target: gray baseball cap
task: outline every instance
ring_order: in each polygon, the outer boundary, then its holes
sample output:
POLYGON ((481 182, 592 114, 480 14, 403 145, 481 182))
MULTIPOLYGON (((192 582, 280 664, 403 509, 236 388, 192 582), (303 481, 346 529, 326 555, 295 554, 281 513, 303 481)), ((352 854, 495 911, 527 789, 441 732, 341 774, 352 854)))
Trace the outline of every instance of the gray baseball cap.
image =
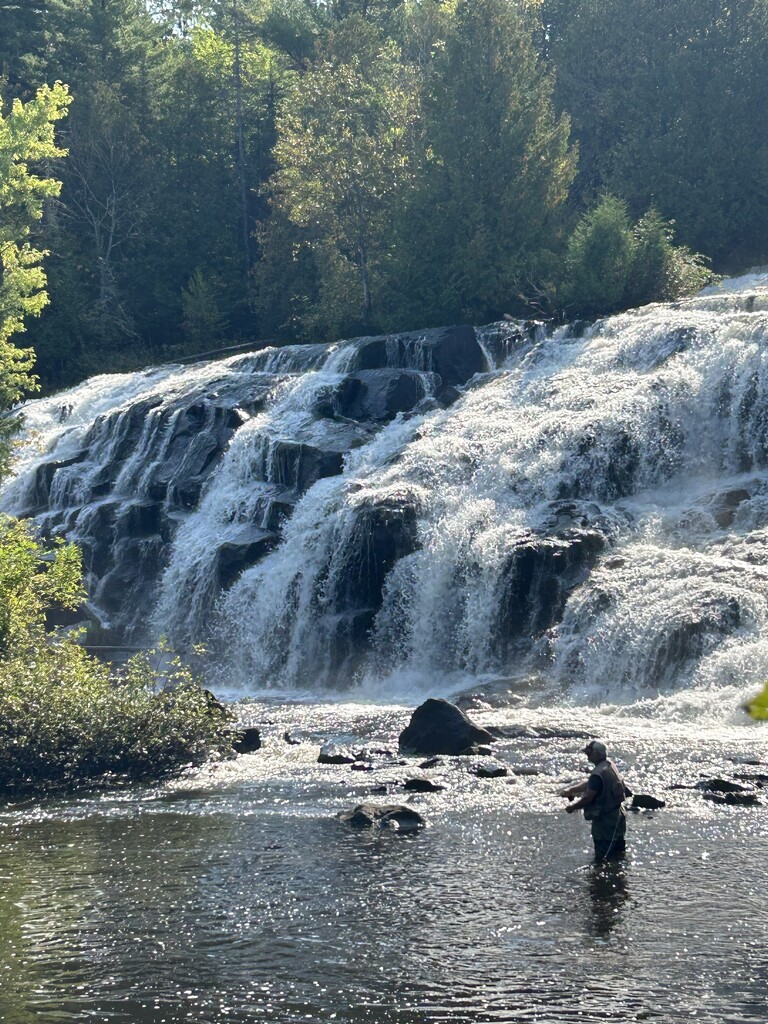
POLYGON ((607 758, 607 749, 605 744, 599 740, 591 740, 585 747, 583 753, 588 754, 593 753, 602 758, 607 758))

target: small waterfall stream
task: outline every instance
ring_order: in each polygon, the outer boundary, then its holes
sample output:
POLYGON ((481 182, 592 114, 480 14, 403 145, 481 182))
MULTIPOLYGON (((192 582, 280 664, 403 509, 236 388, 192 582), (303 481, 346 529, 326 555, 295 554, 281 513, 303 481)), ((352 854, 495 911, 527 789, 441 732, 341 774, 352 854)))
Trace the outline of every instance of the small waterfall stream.
POLYGON ((266 685, 302 689, 373 685, 394 690, 406 680, 485 679, 546 680, 546 685, 591 699, 627 700, 691 686, 755 684, 768 673, 768 276, 751 275, 679 303, 646 307, 598 322, 585 332, 512 323, 269 350, 210 363, 96 378, 64 394, 28 403, 19 468, 1 497, 4 511, 35 516, 46 533, 70 536, 83 546, 93 604, 113 636, 140 638, 165 633, 178 644, 210 640, 223 677, 246 693, 266 685))

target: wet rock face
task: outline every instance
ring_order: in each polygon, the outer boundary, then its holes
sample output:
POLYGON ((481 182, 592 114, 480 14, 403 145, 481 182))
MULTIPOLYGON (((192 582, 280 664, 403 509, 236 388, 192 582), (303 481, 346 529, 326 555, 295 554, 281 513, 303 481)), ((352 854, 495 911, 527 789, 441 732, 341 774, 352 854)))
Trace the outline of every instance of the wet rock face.
POLYGON ((357 344, 351 370, 366 370, 384 367, 408 367, 439 375, 444 386, 465 384, 475 373, 482 372, 488 368, 485 357, 472 326, 456 326, 406 334, 382 336, 360 339, 357 344))
POLYGON ((492 632, 497 639, 497 653, 503 658, 518 639, 538 635, 556 625, 561 619, 568 598, 572 591, 586 580, 598 559, 608 548, 618 525, 603 515, 599 506, 593 503, 570 500, 562 500, 550 503, 540 531, 522 539, 511 552, 501 574, 497 618, 492 632))
MULTIPOLYGON (((280 543, 282 528, 301 496, 322 480, 343 473, 346 455, 400 414, 408 414, 439 394, 448 405, 475 373, 486 368, 484 353, 471 326, 351 340, 336 348, 317 347, 311 369, 319 371, 313 384, 287 350, 278 370, 270 373, 256 356, 225 367, 214 377, 190 373, 188 386, 178 375, 167 395, 159 386, 97 417, 81 431, 77 448, 41 464, 26 489, 26 507, 15 512, 36 516, 45 535, 65 535, 82 546, 89 593, 120 641, 139 641, 148 627, 163 572, 169 563, 180 524, 199 509, 209 491, 216 489, 219 471, 237 432, 256 414, 267 411, 240 474, 265 494, 226 522, 206 570, 209 574, 196 616, 209 616, 218 596, 280 543), (311 382, 291 409, 287 424, 270 418, 277 401, 305 379, 311 382), (321 372, 335 351, 341 371, 321 372)), ((418 506, 406 498, 360 503, 328 578, 332 622, 326 624, 337 639, 329 656, 339 673, 352 673, 381 603, 384 580, 397 561, 417 549, 418 506)))
POLYGON ((396 562, 418 548, 418 506, 406 496, 379 502, 364 502, 357 506, 353 528, 345 535, 343 557, 333 583, 333 605, 338 614, 368 609, 375 613, 381 607, 383 586, 387 575, 396 562))
POLYGON ((348 374, 330 395, 325 396, 317 408, 320 415, 352 419, 358 421, 386 422, 392 419, 399 413, 410 411, 431 391, 439 390, 440 378, 434 374, 427 375, 410 369, 374 369, 362 370, 348 374))
POLYGON ((457 755, 477 744, 493 742, 493 738, 489 732, 474 725, 465 713, 449 702, 443 699, 430 698, 414 711, 409 724, 399 737, 400 752, 416 754, 440 754, 457 755))

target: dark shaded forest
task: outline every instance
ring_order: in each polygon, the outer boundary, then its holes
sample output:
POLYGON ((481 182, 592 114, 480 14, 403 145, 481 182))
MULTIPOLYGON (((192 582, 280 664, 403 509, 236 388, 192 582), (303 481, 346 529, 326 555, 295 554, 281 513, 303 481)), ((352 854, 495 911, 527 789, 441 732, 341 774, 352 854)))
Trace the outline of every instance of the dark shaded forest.
POLYGON ((32 101, 41 85, 65 82, 73 99, 55 137, 67 155, 54 166, 62 192, 48 197, 32 241, 44 251, 50 304, 16 339, 34 348, 43 388, 50 390, 105 370, 127 369, 229 345, 311 340, 521 315, 554 318, 590 316, 691 292, 716 272, 733 272, 768 260, 768 2, 762 0, 156 0, 0 0, 0 71, 4 104, 32 101))

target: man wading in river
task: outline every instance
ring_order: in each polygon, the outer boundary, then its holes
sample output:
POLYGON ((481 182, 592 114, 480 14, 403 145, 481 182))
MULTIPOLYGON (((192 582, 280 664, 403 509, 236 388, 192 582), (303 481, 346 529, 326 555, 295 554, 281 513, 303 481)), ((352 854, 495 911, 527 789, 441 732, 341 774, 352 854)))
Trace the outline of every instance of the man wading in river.
POLYGON ((608 758, 605 744, 598 740, 593 740, 584 748, 584 752, 594 767, 587 780, 561 792, 561 796, 570 799, 579 796, 578 800, 564 809, 569 814, 583 807, 585 820, 591 821, 591 831, 595 849, 595 860, 602 861, 609 857, 621 855, 625 850, 626 819, 622 805, 625 797, 624 783, 614 763, 608 758))

